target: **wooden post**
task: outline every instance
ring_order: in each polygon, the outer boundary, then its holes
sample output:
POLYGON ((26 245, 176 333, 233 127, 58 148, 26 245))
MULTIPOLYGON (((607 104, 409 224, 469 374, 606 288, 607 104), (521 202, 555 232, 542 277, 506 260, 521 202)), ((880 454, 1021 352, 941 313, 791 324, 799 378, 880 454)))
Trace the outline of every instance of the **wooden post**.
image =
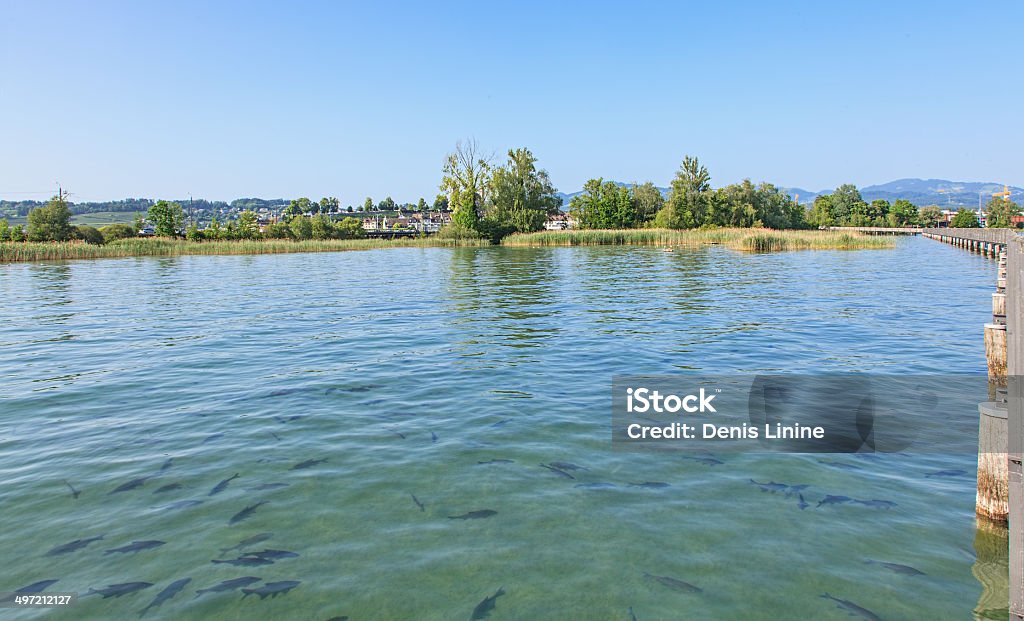
POLYGON ((1005 241, 1007 275, 1006 282, 1007 342, 1008 356, 1007 360, 1008 382, 1007 400, 1008 422, 1008 476, 1009 566, 1009 596, 1010 620, 1024 621, 1024 481, 1022 477, 1022 457, 1024 453, 1024 388, 1021 381, 1024 374, 1024 304, 1021 299, 1024 294, 1024 250, 1018 237, 1010 232, 1005 241))
POLYGON ((976 503, 976 514, 980 517, 998 523, 1006 523, 1008 515, 1008 463, 1006 449, 1008 444, 1007 411, 1005 404, 994 402, 984 402, 978 405, 980 414, 976 503))
POLYGON ((989 323, 984 326, 984 339, 989 381, 1001 385, 1005 385, 1007 376, 1007 336, 1005 324, 989 323))

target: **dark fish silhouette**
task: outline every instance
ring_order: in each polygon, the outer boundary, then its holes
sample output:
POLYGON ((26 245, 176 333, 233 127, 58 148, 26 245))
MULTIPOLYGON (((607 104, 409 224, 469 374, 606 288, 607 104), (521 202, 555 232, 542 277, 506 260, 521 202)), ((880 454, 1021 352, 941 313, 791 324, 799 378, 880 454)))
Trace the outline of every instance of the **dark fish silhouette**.
POLYGON ((886 562, 871 560, 867 560, 866 563, 871 564, 878 565, 883 567, 898 574, 915 576, 927 574, 911 566, 895 563, 886 562))
POLYGON ((617 487, 614 483, 606 482, 588 482, 586 483, 579 483, 573 486, 576 488, 589 489, 605 489, 617 487))
POLYGON ((431 435, 432 443, 436 443, 438 440, 438 436, 432 431, 431 430, 431 435))
POLYGON ((477 510, 468 512, 464 514, 453 516, 448 516, 449 519, 458 519, 462 520, 477 519, 482 519, 491 517, 497 514, 497 511, 487 509, 482 510, 477 510))
POLYGON ((659 482, 646 481, 639 483, 630 483, 630 486, 636 487, 651 488, 665 488, 670 487, 670 484, 665 482, 659 482))
POLYGON ((948 470, 942 470, 926 474, 925 475, 926 478, 933 477, 953 477, 966 475, 968 473, 966 471, 958 469, 950 469, 948 470))
POLYGON ((205 444, 219 439, 225 435, 222 433, 216 433, 208 436, 203 440, 201 444, 205 444))
POLYGON ((859 616, 870 621, 882 621, 881 617, 869 610, 858 605, 851 601, 834 597, 826 592, 821 597, 835 602, 837 607, 845 611, 850 615, 859 616))
POLYGON ((513 419, 503 419, 492 424, 491 427, 499 427, 504 425, 511 421, 513 419))
POLYGON ((266 504, 266 501, 262 501, 246 507, 230 518, 229 525, 233 525, 250 517, 261 505, 266 504))
POLYGON ((304 417, 301 415, 294 415, 289 417, 277 416, 274 417, 278 422, 283 424, 289 422, 302 419, 304 417))
POLYGON ((152 549, 165 545, 165 542, 156 540, 145 540, 143 541, 134 541, 130 544, 123 546, 119 548, 109 549, 104 552, 104 555, 115 553, 136 553, 140 551, 152 549))
POLYGON ((485 461, 479 461, 476 463, 480 465, 499 464, 510 463, 514 463, 514 461, 509 459, 492 459, 485 461))
POLYGON ((223 491, 227 488, 231 481, 240 476, 239 473, 235 473, 234 475, 228 478, 221 481, 210 491, 208 495, 211 496, 219 493, 223 491))
POLYGON ((838 495, 827 495, 823 500, 819 501, 816 507, 820 507, 824 505, 839 504, 854 501, 850 497, 838 495))
POLYGON ((124 492, 143 486, 146 481, 149 477, 141 477, 132 480, 119 486, 110 492, 109 494, 124 492))
POLYGON ((328 460, 325 458, 323 459, 318 459, 314 460, 312 459, 303 461, 292 466, 290 470, 297 470, 309 468, 318 464, 326 462, 328 460))
POLYGON ((650 574, 645 572, 644 577, 654 581, 666 587, 679 592, 688 593, 702 593, 702 589, 690 583, 668 576, 659 576, 650 574))
POLYGON ((402 439, 406 439, 406 436, 402 433, 398 431, 392 431, 392 433, 393 433, 402 439))
POLYGON ((172 598, 184 589, 185 586, 191 582, 191 578, 183 578, 172 583, 159 593, 150 604, 145 607, 139 614, 140 618, 146 614, 151 609, 160 607, 163 603, 172 598))
POLYGON ((291 484, 285 483, 264 483, 247 489, 251 491, 261 491, 277 489, 289 486, 291 484))
POLYGON ((806 509, 809 505, 805 500, 801 492, 798 495, 799 498, 798 507, 802 510, 806 509))
POLYGON ((200 500, 181 500, 165 506, 161 509, 164 511, 169 511, 192 507, 197 506, 203 504, 204 501, 200 500))
POLYGON ((540 466, 549 470, 565 478, 575 480, 575 477, 569 473, 565 471, 550 465, 541 463, 540 466))
POLYGON ((181 483, 172 483, 163 486, 157 489, 153 492, 154 494, 163 493, 179 489, 183 487, 181 483))
POLYGON ((724 463, 724 462, 716 458, 708 456, 697 457, 689 456, 685 456, 684 458, 693 460, 704 465, 711 466, 720 465, 724 463))
POLYGON ((471 616, 471 621, 478 621, 487 618, 494 609, 495 609, 497 598, 505 594, 502 586, 492 595, 484 598, 474 609, 471 616))
POLYGON ((81 492, 73 487, 67 480, 64 480, 64 484, 69 488, 74 499, 78 498, 81 492))
POLYGON ((229 548, 224 548, 220 550, 222 555, 232 551, 239 550, 264 542, 272 538, 273 534, 268 532, 264 532, 244 539, 234 546, 229 548))
POLYGON ((230 591, 247 586, 262 580, 263 578, 248 576, 239 578, 223 581, 214 586, 203 589, 197 590, 196 598, 206 593, 230 591))
POLYGON ((236 566, 256 566, 273 564, 274 560, 259 557, 257 556, 241 556, 236 559, 224 560, 215 559, 210 562, 217 564, 228 564, 236 566))
POLYGON ((80 539, 64 544, 56 546, 47 552, 45 556, 55 556, 72 552, 84 548, 94 541, 102 540, 105 537, 103 535, 84 539, 80 539))
POLYGON ((787 497, 800 493, 809 486, 805 484, 799 485, 790 485, 782 483, 778 483, 773 481, 766 483, 758 482, 752 479, 749 479, 751 483, 755 484, 760 488, 762 492, 767 492, 771 493, 782 492, 787 497))
POLYGON ((280 581, 276 582, 269 582, 260 588, 250 589, 243 588, 242 591, 244 593, 243 598, 251 594, 255 594, 259 596, 261 600, 267 597, 275 598, 276 596, 286 594, 302 583, 299 581, 280 581))
POLYGON ((345 616, 338 616, 332 617, 326 620, 329 621, 349 621, 349 617, 347 615, 345 616))
POLYGON ((278 441, 281 441, 281 438, 276 433, 272 432, 269 433, 278 441))
POLYGON ((16 595, 21 594, 39 593, 51 586, 59 581, 58 579, 50 579, 36 582, 18 589, 6 597, 0 600, 1 603, 13 602, 16 595))
POLYGON ((860 500, 854 499, 853 502, 870 507, 888 509, 897 506, 897 503, 892 501, 875 499, 869 500, 860 500))
POLYGON ((242 556, 249 556, 275 560, 287 558, 295 558, 301 556, 297 553, 285 550, 265 549, 258 552, 244 552, 242 556))
POLYGON ((171 467, 173 462, 173 458, 168 458, 162 465, 160 469, 160 473, 165 471, 171 467))
POLYGON ((566 471, 589 470, 588 468, 581 466, 575 464, 570 462, 561 462, 557 461, 555 462, 549 462, 548 466, 549 465, 560 470, 566 471))
POLYGON ((111 597, 119 597, 145 589, 153 585, 152 583, 144 582, 131 582, 129 583, 113 584, 101 589, 89 589, 86 595, 99 594, 104 599, 111 597))
POLYGON ((413 501, 419 508, 421 512, 425 511, 425 506, 422 502, 418 500, 416 496, 410 493, 410 495, 413 501))

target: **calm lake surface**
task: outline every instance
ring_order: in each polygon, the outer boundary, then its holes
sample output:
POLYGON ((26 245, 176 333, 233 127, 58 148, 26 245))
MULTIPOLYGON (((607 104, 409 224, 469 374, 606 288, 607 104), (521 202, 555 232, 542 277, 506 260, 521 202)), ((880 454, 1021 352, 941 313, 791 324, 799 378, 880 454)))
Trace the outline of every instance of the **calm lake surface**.
POLYGON ((0 265, 0 592, 55 578, 47 593, 78 592, 142 580, 154 585, 120 597, 84 596, 68 609, 3 611, 5 619, 133 619, 173 581, 192 578, 182 592, 146 612, 145 619, 469 619, 480 601, 504 587, 489 620, 629 620, 686 619, 850 619, 828 593, 886 619, 1005 618, 1005 552, 974 524, 974 456, 961 454, 866 458, 850 455, 727 455, 714 465, 676 455, 619 451, 610 444, 610 388, 613 375, 694 372, 709 374, 776 372, 979 373, 985 370, 982 325, 989 320, 996 262, 930 240, 911 238, 889 251, 744 254, 717 247, 673 252, 630 247, 411 249, 263 256, 208 256, 0 265), (301 583, 278 597, 197 591, 245 575, 260 578, 250 589, 288 580, 301 583), (252 567, 213 562, 268 549, 299 554, 252 567), (762 492, 750 479, 805 485, 806 509, 792 496, 762 492), (828 493, 894 501, 897 506, 817 505, 828 493), (538 465, 554 461, 583 465, 571 480, 538 465), (101 536, 81 549, 46 556, 56 545, 101 536), (166 543, 133 553, 104 552, 150 539, 166 543), (702 591, 656 581, 645 574, 686 581, 702 591), (221 554, 244 539, 268 532, 270 537, 221 554), (476 519, 450 519, 483 509, 497 513, 476 519), (669 487, 631 487, 637 481, 667 482, 669 487), (221 492, 210 490, 237 473, 221 492))

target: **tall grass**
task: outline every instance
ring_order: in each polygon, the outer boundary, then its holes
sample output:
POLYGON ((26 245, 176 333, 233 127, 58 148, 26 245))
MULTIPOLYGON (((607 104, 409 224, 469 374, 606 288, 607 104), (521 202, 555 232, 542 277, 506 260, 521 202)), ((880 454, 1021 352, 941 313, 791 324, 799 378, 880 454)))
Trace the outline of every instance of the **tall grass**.
POLYGON ((716 244, 722 244, 734 249, 758 252, 825 249, 883 249, 895 247, 895 241, 890 237, 878 237, 859 233, 806 230, 787 230, 721 228, 715 229, 680 230, 660 229, 582 230, 550 231, 512 235, 504 239, 502 244, 508 246, 569 246, 592 245, 635 245, 692 247, 716 244))
POLYGON ((326 240, 248 240, 193 242, 182 240, 159 238, 140 238, 116 240, 104 245, 89 245, 79 241, 63 242, 0 242, 0 262, 112 258, 139 256, 221 255, 325 252, 403 247, 466 246, 485 246, 490 244, 486 240, 444 239, 429 237, 425 238, 326 240))

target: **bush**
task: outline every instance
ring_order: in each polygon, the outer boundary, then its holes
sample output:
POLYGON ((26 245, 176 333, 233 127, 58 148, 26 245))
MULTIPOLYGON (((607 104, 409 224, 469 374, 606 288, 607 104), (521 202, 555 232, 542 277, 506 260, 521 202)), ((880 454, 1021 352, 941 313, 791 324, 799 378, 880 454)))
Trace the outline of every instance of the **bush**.
POLYGON ((186 240, 193 242, 202 242, 205 238, 203 232, 199 230, 197 225, 193 222, 186 231, 186 240))
POLYGON ((282 221, 278 221, 265 226, 264 235, 267 239, 289 239, 293 236, 291 230, 286 222, 282 221))
POLYGON ((98 230, 103 236, 106 243, 120 239, 133 238, 137 236, 138 231, 132 225, 120 223, 104 226, 98 230))
POLYGON ((97 228, 87 225, 79 225, 74 228, 74 238, 84 241, 88 244, 95 245, 102 245, 106 242, 103 235, 97 228))
POLYGON ((480 237, 490 240, 494 244, 500 244, 503 238, 516 232, 515 226, 489 218, 483 218, 478 221, 477 228, 480 237))
POLYGON ((482 239, 480 233, 473 229, 465 227, 455 223, 452 223, 441 228, 435 236, 440 239, 455 240, 477 240, 482 239))

